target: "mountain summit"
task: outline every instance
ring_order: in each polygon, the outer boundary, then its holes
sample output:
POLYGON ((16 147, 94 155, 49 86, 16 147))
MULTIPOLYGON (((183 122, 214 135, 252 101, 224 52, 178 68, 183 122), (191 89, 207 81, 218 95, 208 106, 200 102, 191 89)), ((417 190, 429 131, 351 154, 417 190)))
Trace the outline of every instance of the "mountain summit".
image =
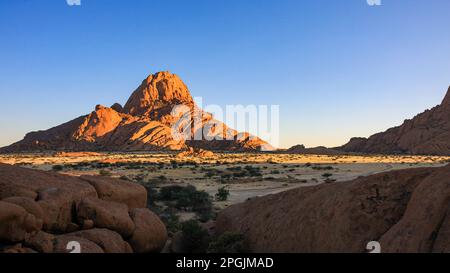
POLYGON ((388 154, 386 153, 440 155, 450 155, 450 87, 441 104, 416 116, 412 120, 407 120, 400 126, 392 128, 384 132, 376 134, 368 138, 352 138, 350 142, 341 147, 335 148, 341 151, 348 152, 375 153, 388 154))
POLYGON ((212 115, 203 111, 197 107, 187 87, 178 76, 169 72, 159 72, 147 77, 131 95, 124 107, 117 103, 110 107, 97 105, 94 111, 87 115, 79 117, 66 123, 44 131, 28 133, 24 139, 7 147, 1 148, 0 152, 62 151, 141 151, 164 150, 179 150, 191 147, 215 150, 245 151, 270 149, 271 147, 268 143, 247 133, 241 133, 229 128, 224 124, 214 119, 212 115), (181 112, 174 111, 179 105, 185 109, 181 112), (201 138, 185 137, 200 134, 201 138))

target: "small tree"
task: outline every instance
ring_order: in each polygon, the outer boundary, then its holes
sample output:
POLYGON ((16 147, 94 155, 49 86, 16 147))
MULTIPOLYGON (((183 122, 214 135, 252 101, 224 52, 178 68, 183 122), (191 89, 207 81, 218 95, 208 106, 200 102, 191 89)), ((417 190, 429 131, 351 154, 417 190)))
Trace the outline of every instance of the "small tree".
POLYGON ((183 243, 187 249, 191 253, 206 253, 210 240, 208 232, 200 226, 198 222, 194 220, 190 220, 183 223, 181 229, 183 233, 183 243))
POLYGON ((230 194, 228 189, 225 186, 220 188, 219 187, 218 191, 215 196, 218 201, 226 201, 228 198, 230 194))
POLYGON ((210 242, 208 249, 208 253, 243 253, 247 252, 244 241, 244 237, 242 234, 230 232, 225 232, 225 233, 216 238, 210 242))
POLYGON ((56 172, 61 171, 62 171, 64 167, 61 165, 54 165, 52 168, 52 170, 56 172))

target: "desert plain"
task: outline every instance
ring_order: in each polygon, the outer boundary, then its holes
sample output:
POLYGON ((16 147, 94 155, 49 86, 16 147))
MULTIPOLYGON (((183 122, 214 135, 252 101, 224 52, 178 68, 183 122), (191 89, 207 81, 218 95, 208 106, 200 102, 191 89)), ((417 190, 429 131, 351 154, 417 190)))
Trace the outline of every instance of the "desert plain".
MULTIPOLYGON (((91 175, 108 176, 138 183, 159 191, 161 187, 178 185, 183 186, 193 185, 198 191, 205 191, 211 196, 216 212, 231 205, 244 202, 252 198, 281 192, 301 187, 313 186, 325 183, 338 183, 352 180, 356 178, 393 170, 423 167, 439 167, 444 166, 450 162, 450 156, 385 155, 312 155, 273 153, 216 153, 205 156, 187 156, 174 152, 96 153, 40 153, 4 154, 0 155, 0 163, 4 163, 29 168, 47 171, 52 171, 72 176, 91 175), (227 188, 229 195, 226 201, 219 201, 215 196, 220 188, 227 188)), ((178 213, 183 220, 195 217, 195 213, 185 212, 178 213)))

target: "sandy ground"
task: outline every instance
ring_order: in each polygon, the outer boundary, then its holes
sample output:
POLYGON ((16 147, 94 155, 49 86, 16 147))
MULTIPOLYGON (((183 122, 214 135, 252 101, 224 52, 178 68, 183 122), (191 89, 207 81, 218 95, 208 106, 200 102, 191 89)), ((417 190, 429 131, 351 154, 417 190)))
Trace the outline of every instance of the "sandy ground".
POLYGON ((229 199, 225 202, 215 202, 216 207, 220 209, 233 204, 242 202, 253 197, 276 193, 294 188, 317 185, 321 183, 336 183, 351 180, 358 177, 396 169, 401 169, 428 166, 441 166, 450 162, 450 157, 416 156, 338 156, 316 155, 272 154, 260 154, 220 153, 208 158, 178 158, 175 153, 119 153, 83 154, 78 153, 59 156, 52 154, 22 154, 0 155, 0 163, 15 164, 31 168, 51 171, 56 164, 64 167, 59 172, 76 176, 84 174, 99 175, 106 175, 125 178, 139 182, 156 181, 159 187, 172 184, 192 185, 214 196, 220 187, 226 187, 230 192, 229 199), (248 167, 258 175, 253 176, 245 172, 248 167), (82 167, 76 168, 70 166, 82 164, 82 167), (100 166, 93 165, 97 163, 104 163, 100 166))

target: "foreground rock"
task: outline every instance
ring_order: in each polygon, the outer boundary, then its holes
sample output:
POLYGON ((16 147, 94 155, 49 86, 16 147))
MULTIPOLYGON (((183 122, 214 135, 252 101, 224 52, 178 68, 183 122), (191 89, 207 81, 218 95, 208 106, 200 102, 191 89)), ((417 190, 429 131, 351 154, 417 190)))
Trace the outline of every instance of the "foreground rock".
POLYGON ((158 217, 146 208, 147 200, 147 193, 144 187, 120 180, 109 178, 86 176, 80 178, 0 164, 0 245, 8 245, 0 250, 17 253, 28 252, 43 252, 47 253, 58 252, 66 253, 71 250, 66 248, 69 242, 75 241, 80 243, 82 252, 97 253, 126 253, 134 251, 139 252, 157 252, 163 247, 167 239, 166 229, 158 217))
POLYGON ((220 213, 217 219, 216 228, 219 234, 228 231, 243 233, 251 250, 257 252, 365 252, 369 241, 379 241, 383 252, 443 252, 450 249, 450 165, 442 168, 422 168, 389 172, 357 179, 353 181, 297 189, 269 196, 253 199, 242 204, 231 206, 220 213))
POLYGON ((132 236, 129 241, 134 251, 141 253, 158 251, 162 250, 166 242, 167 238, 167 231, 164 225, 159 218, 152 212, 147 209, 134 209, 129 213, 134 222, 136 227, 132 236))
POLYGON ((441 104, 416 116, 412 120, 407 120, 400 126, 392 128, 384 132, 376 134, 368 138, 352 138, 350 142, 343 146, 335 149, 345 152, 374 153, 391 154, 412 154, 435 155, 450 155, 450 87, 445 97, 441 104))
MULTIPOLYGON (((85 151, 137 151, 160 150, 180 150, 189 147, 203 148, 209 150, 256 150, 273 149, 270 145, 264 141, 247 133, 240 133, 230 128, 199 108, 195 103, 187 87, 178 76, 167 72, 161 72, 148 76, 131 95, 124 107, 117 103, 109 107, 97 105, 94 111, 87 115, 82 116, 63 124, 45 131, 34 132, 27 134, 23 140, 2 149, 0 151, 6 153, 38 151, 72 151, 76 152, 85 151), (204 136, 198 141, 194 135, 204 136)), ((60 152, 59 156, 67 157, 86 154, 95 156, 95 153, 72 153, 60 152)))

